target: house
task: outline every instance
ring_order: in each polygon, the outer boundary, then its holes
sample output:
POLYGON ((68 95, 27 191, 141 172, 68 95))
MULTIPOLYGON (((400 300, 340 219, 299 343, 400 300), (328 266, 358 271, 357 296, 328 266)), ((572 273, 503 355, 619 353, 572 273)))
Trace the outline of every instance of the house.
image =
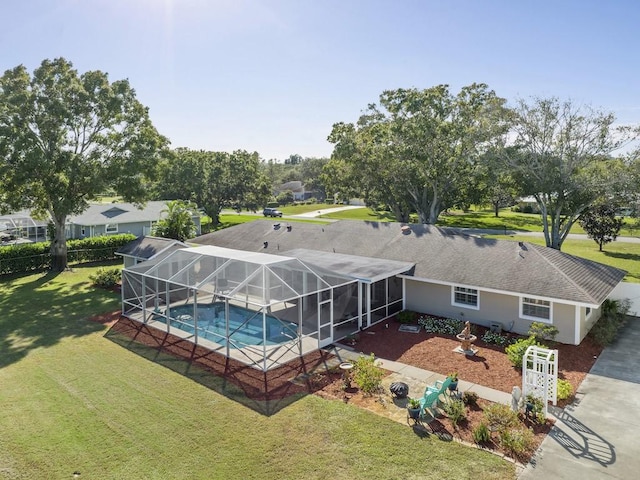
POLYGON ((188 245, 177 240, 165 238, 148 236, 142 236, 128 243, 117 250, 115 254, 123 257, 124 267, 129 267, 150 259, 160 254, 165 253, 181 248, 187 247, 188 245))
POLYGON ((282 192, 291 191, 293 195, 293 201, 303 201, 311 198, 315 198, 321 201, 324 200, 324 196, 321 192, 309 190, 308 191, 301 181, 290 181, 285 183, 278 186, 274 193, 276 196, 282 192))
MULTIPOLYGON (((82 214, 69 216, 66 223, 65 230, 67 239, 75 239, 123 233, 130 233, 138 237, 149 235, 157 221, 164 217, 167 206, 165 201, 151 201, 139 208, 130 203, 118 203, 90 204, 82 214)), ((11 234, 15 237, 22 238, 37 242, 47 240, 46 231, 48 221, 33 219, 27 210, 0 216, 0 230, 11 234)), ((198 236, 201 231, 200 215, 197 211, 192 217, 198 236)))
POLYGON ((266 371, 367 328, 406 309, 455 318, 490 327, 499 326, 511 332, 526 333, 533 321, 552 324, 558 328, 557 341, 578 345, 600 315, 602 303, 625 275, 624 271, 533 244, 487 239, 458 234, 453 230, 426 225, 345 221, 323 225, 259 220, 215 232, 191 240, 195 246, 161 251, 148 260, 122 269, 122 315, 170 333, 251 366, 266 371))
MULTIPOLYGON (((296 224, 290 228, 274 229, 271 221, 261 221, 243 224, 194 239, 192 243, 293 256, 317 265, 324 261, 309 252, 319 252, 412 263, 413 269, 397 275, 403 282, 403 309, 407 309, 460 319, 488 327, 496 323, 506 330, 522 334, 526 333, 533 321, 554 324, 560 332, 556 338, 561 343, 579 344, 599 317, 601 304, 624 277, 625 271, 534 244, 482 238, 458 234, 453 230, 429 225, 367 222, 341 221, 326 225, 296 224)), ((379 320, 372 311, 368 318, 362 319, 361 326, 365 327, 379 320)), ((367 290, 379 288, 374 281, 367 284, 367 290)), ((336 268, 329 260, 326 268, 336 268)))
MULTIPOLYGON (((138 237, 149 235, 156 222, 165 216, 166 202, 162 201, 149 201, 141 209, 130 203, 92 204, 82 213, 68 218, 66 228, 67 238, 82 238, 121 233, 130 233, 138 237)), ((200 232, 200 217, 197 212, 192 218, 198 235, 200 232)))

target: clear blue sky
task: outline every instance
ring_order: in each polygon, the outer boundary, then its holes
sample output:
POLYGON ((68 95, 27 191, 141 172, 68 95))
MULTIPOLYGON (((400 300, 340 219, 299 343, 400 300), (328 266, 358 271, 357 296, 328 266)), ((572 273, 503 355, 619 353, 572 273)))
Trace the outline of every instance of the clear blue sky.
POLYGON ((388 0, 2 0, 0 39, 0 71, 24 64, 31 72, 44 58, 66 57, 81 72, 98 69, 107 72, 111 80, 128 78, 159 131, 170 138, 173 147, 227 151, 242 149, 259 152, 262 158, 284 159, 295 152, 303 156, 329 156, 333 147, 325 140, 334 122, 355 121, 367 104, 377 102, 382 90, 450 84, 454 91, 473 82, 484 82, 510 102, 519 97, 559 96, 614 112, 621 123, 640 123, 640 2, 633 0, 530 1, 526 0, 388 0))

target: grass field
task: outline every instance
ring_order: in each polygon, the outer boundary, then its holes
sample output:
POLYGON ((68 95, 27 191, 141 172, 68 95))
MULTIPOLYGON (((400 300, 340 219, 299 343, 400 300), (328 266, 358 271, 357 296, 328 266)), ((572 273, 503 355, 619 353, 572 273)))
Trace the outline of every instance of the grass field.
MULTIPOLYGON (((540 215, 513 212, 509 209, 502 209, 496 218, 493 211, 483 210, 465 212, 453 210, 441 214, 437 225, 461 228, 472 228, 502 230, 517 230, 531 232, 542 232, 542 224, 540 215)), ((363 208, 331 213, 323 215, 323 218, 377 221, 395 221, 394 217, 388 212, 375 212, 368 208, 363 208)), ((640 229, 636 227, 633 220, 627 218, 625 226, 620 230, 620 236, 636 236, 640 233, 640 229)), ((584 234, 584 230, 576 222, 571 229, 571 233, 584 234)), ((412 220, 417 220, 415 214, 412 220)))
POLYGON ((77 267, 71 272, 0 279, 0 428, 0 479, 47 479, 72 478, 74 471, 89 479, 320 479, 461 478, 514 479, 514 465, 490 454, 439 439, 435 435, 419 436, 413 429, 338 401, 328 401, 312 395, 296 398, 268 417, 249 407, 239 391, 204 370, 111 333, 102 325, 84 320, 89 315, 119 309, 119 295, 90 287, 87 276, 96 269, 77 267))

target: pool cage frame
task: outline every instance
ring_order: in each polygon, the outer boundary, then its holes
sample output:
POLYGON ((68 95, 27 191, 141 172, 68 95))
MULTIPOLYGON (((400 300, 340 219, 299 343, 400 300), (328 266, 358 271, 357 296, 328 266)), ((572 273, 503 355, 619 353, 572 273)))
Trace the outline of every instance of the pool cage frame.
POLYGON ((167 332, 265 372, 333 342, 334 319, 341 319, 350 332, 358 332, 360 313, 357 306, 361 304, 360 288, 357 280, 336 274, 302 262, 298 258, 208 246, 202 246, 167 252, 142 263, 123 269, 122 276, 122 312, 124 316, 167 332), (220 307, 219 313, 224 325, 223 332, 210 330, 210 324, 202 320, 202 310, 213 305, 224 306, 224 315, 220 307), (247 317, 240 324, 231 322, 230 310, 239 308, 247 312, 247 317), (282 328, 278 343, 269 342, 269 328, 273 329, 274 318, 277 326, 282 328), (247 342, 244 333, 257 324, 263 328, 252 331, 256 341, 247 342), (189 310, 189 314, 173 315, 172 310, 179 306, 181 311, 189 310))

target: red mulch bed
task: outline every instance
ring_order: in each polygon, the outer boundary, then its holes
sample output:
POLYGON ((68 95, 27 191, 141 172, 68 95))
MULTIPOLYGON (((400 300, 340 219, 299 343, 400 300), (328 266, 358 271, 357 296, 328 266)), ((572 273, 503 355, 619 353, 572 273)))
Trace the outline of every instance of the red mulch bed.
MULTIPOLYGON (((521 371, 513 367, 506 356, 503 347, 487 344, 480 340, 486 329, 478 326, 473 327, 479 339, 473 345, 479 351, 474 357, 452 352, 461 343, 452 337, 428 334, 421 330, 419 334, 398 332, 399 323, 393 320, 376 325, 360 333, 358 340, 353 348, 365 354, 375 353, 376 357, 400 362, 445 375, 450 372, 458 372, 460 379, 509 393, 514 386, 522 386, 521 371)), ((603 350, 587 336, 579 346, 567 345, 558 343, 548 346, 558 350, 558 363, 559 377, 570 382, 575 392, 603 350)))
MULTIPOLYGON (((166 333, 120 316, 119 311, 90 318, 111 327, 108 335, 116 334, 194 363, 240 388, 249 399, 261 401, 279 400, 296 394, 311 393, 351 403, 384 415, 379 396, 365 396, 355 388, 344 394, 341 372, 327 368, 326 362, 332 357, 329 353, 319 351, 265 373, 166 333)), ((478 339, 474 345, 479 351, 473 358, 452 351, 460 344, 453 338, 421 332, 417 334, 398 331, 399 324, 394 320, 379 324, 359 334, 354 348, 365 354, 374 353, 376 357, 397 361, 443 374, 455 371, 459 373, 460 379, 510 393, 513 386, 521 385, 521 373, 511 366, 502 347, 486 344, 478 339)), ((602 350, 588 338, 579 346, 553 344, 558 349, 559 377, 571 382, 575 392, 602 350)), ((483 409, 490 403, 480 399, 476 408, 467 407, 467 419, 455 428, 446 417, 439 418, 428 424, 431 432, 441 437, 455 438, 473 444, 473 429, 483 420, 483 409)), ((540 426, 523 418, 524 425, 532 428, 535 434, 534 449, 540 444, 553 425, 552 420, 540 426)), ((482 447, 498 453, 502 453, 494 434, 493 441, 482 447)), ((535 451, 531 451, 517 459, 525 463, 535 451)), ((479 339, 485 329, 475 326, 479 339)))

